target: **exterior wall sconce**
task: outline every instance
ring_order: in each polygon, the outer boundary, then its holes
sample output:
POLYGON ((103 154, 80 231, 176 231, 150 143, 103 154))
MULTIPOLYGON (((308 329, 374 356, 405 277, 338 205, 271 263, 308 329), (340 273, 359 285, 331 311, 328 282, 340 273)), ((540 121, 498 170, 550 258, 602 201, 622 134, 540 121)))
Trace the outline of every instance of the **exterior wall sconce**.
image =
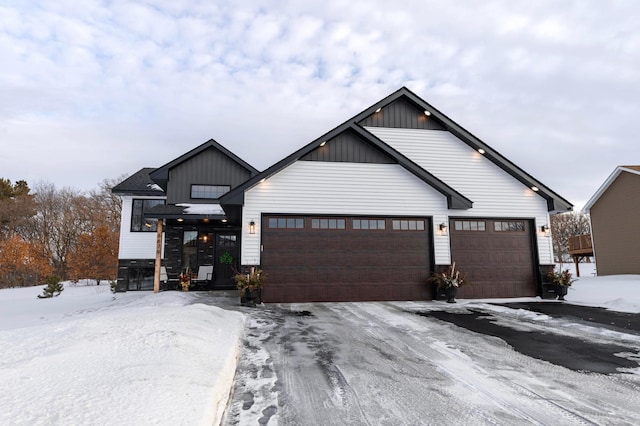
POLYGON ((251 234, 255 234, 256 230, 256 226, 254 221, 252 219, 249 224, 249 233, 251 234))
POLYGON ((544 224, 546 225, 542 225, 540 229, 541 229, 541 232, 545 234, 547 236, 549 236, 550 229, 548 225, 544 224))
POLYGON ((446 233, 448 228, 448 227, 446 223, 442 223, 439 225, 439 229, 442 233, 446 233))

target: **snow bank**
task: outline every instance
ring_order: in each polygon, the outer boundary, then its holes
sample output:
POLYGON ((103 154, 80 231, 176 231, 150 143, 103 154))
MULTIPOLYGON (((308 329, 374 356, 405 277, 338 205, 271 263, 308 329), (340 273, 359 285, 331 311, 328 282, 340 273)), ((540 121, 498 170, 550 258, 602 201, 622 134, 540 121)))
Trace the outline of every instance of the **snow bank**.
POLYGON ((0 362, 0 424, 25 425, 73 424, 92 425, 211 425, 219 422, 225 407, 235 372, 244 320, 242 314, 199 303, 192 293, 169 292, 157 294, 141 293, 111 294, 108 286, 67 286, 60 297, 49 299, 36 299, 43 287, 0 290, 0 344, 2 355, 0 362))

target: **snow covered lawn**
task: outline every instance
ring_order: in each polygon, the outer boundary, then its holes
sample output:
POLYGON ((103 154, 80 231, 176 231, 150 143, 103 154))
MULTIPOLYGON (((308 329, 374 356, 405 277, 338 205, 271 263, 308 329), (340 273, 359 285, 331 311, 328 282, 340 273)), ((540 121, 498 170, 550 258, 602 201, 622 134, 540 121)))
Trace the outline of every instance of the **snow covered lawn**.
POLYGON ((38 425, 67 424, 90 425, 217 425, 224 410, 232 384, 239 352, 239 341, 244 325, 244 318, 242 314, 199 303, 196 294, 175 292, 112 294, 106 284, 100 286, 81 284, 74 286, 65 283, 65 290, 58 298, 38 299, 43 287, 0 290, 0 408, 0 425, 38 425))

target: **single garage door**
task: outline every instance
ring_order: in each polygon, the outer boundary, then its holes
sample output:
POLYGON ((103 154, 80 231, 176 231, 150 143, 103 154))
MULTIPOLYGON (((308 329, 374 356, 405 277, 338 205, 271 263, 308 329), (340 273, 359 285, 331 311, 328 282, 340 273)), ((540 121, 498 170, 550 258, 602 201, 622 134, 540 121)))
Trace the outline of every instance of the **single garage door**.
POLYGON ((455 261, 458 269, 466 274, 470 284, 460 289, 457 297, 464 298, 527 297, 536 295, 536 276, 534 264, 533 238, 530 220, 496 219, 450 219, 450 236, 452 261, 455 261))
POLYGON ((267 275, 267 283, 263 292, 264 302, 367 301, 394 300, 422 300, 431 298, 431 293, 426 281, 430 275, 432 262, 431 255, 430 218, 342 217, 295 216, 264 215, 262 221, 262 267, 267 275))

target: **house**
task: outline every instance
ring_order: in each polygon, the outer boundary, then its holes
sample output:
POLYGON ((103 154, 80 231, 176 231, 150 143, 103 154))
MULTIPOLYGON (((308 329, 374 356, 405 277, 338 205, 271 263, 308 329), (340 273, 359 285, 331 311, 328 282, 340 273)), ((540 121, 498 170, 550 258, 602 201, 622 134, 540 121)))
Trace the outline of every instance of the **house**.
POLYGON ((263 296, 266 302, 398 300, 420 300, 433 298, 433 289, 425 283, 432 272, 443 270, 454 262, 473 284, 460 289, 457 297, 470 298, 535 296, 542 293, 542 274, 553 266, 552 242, 549 233, 549 214, 572 209, 570 203, 406 88, 400 89, 260 173, 213 140, 158 169, 142 169, 113 190, 124 197, 118 289, 151 289, 154 264, 154 241, 162 241, 158 258, 170 275, 205 264, 214 264, 215 278, 211 288, 230 287, 229 265, 221 265, 218 258, 229 250, 238 269, 258 265, 269 275, 263 296), (164 219, 164 238, 141 228, 156 229, 152 220, 164 219), (212 191, 203 199, 193 190, 212 191), (232 167, 221 170, 221 162, 232 167))
MULTIPOLYGON (((122 205, 117 284, 117 291, 138 290, 153 290, 158 238, 158 224, 161 219, 160 257, 167 274, 167 281, 172 281, 175 287, 179 273, 188 272, 196 275, 200 266, 213 266, 215 273, 203 285, 206 289, 219 288, 233 288, 232 269, 227 263, 221 263, 220 256, 226 253, 234 259, 239 258, 240 225, 229 221, 225 212, 217 201, 220 195, 239 185, 258 173, 256 169, 213 140, 210 140, 159 168, 144 168, 113 188, 112 192, 122 197, 122 205)), ((165 288, 170 283, 164 282, 165 288)))
POLYGON ((591 237, 598 275, 629 274, 640 274, 640 223, 639 219, 640 205, 640 166, 618 166, 584 206, 583 212, 590 215, 591 227, 591 237))

